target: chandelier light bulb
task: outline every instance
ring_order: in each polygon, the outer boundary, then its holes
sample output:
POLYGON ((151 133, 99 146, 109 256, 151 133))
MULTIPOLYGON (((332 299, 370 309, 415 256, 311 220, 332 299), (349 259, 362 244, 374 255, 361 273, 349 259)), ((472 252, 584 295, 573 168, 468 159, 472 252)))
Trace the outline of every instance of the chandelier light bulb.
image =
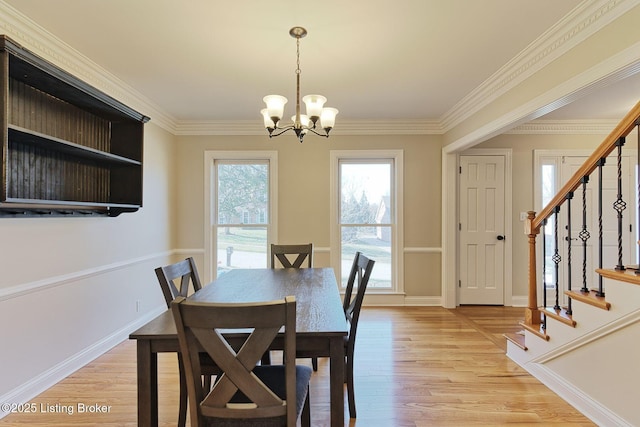
POLYGON ((271 118, 269 114, 269 110, 266 108, 260 111, 263 117, 264 123, 265 128, 273 130, 275 128, 275 124, 271 118))
POLYGON ((283 117, 284 113, 284 107, 288 100, 284 96, 276 95, 266 95, 263 99, 266 105, 268 112, 269 116, 275 124, 283 117))
POLYGON ((305 95, 302 99, 306 106, 306 112, 314 124, 320 118, 324 105, 327 100, 323 95, 305 95))
MULTIPOLYGON (((301 114, 300 117, 300 123, 303 129, 305 128, 309 128, 310 126, 310 119, 307 115, 301 114)), ((291 119, 295 127, 296 117, 295 115, 291 117, 291 119)))
POLYGON ((328 107, 323 109, 320 118, 321 127, 328 133, 335 125, 335 121, 336 115, 340 112, 335 108, 328 107))

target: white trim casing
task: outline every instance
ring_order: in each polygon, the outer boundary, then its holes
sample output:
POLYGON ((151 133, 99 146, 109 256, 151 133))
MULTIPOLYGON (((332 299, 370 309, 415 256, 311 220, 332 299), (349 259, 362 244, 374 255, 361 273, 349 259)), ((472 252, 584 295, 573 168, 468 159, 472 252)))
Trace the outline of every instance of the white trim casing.
POLYGON ((204 151, 204 158, 204 230, 204 272, 203 281, 209 283, 215 279, 216 269, 214 264, 215 243, 216 239, 213 233, 214 210, 213 205, 214 201, 211 196, 215 178, 214 165, 214 160, 269 160, 269 202, 270 206, 269 223, 267 238, 267 245, 276 240, 278 235, 278 215, 277 211, 278 203, 278 151, 204 151))
POLYGON ((340 230, 338 226, 339 210, 338 198, 339 192, 338 174, 339 170, 339 160, 344 159, 392 159, 394 163, 392 181, 392 185, 394 189, 394 203, 395 221, 392 245, 392 280, 393 284, 391 294, 404 294, 404 230, 403 223, 404 189, 403 185, 404 169, 403 150, 330 150, 330 240, 331 253, 330 262, 336 271, 337 277, 340 277, 340 230))

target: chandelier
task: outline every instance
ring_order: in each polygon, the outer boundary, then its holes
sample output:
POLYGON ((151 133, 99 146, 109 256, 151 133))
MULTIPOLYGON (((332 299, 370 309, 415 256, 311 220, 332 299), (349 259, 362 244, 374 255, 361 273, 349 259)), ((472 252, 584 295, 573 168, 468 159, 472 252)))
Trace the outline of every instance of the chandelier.
POLYGON ((293 27, 288 33, 296 39, 297 53, 296 84, 296 113, 291 119, 293 123, 281 127, 281 120, 284 114, 284 107, 288 100, 284 96, 276 95, 268 95, 263 98, 267 108, 260 110, 264 120, 264 125, 268 132, 271 139, 293 129, 301 144, 305 135, 309 132, 328 138, 329 134, 335 123, 335 118, 338 113, 337 109, 323 106, 327 99, 321 95, 306 95, 302 99, 306 106, 306 114, 301 114, 300 103, 300 39, 307 35, 306 29, 301 27, 293 27), (324 133, 318 132, 321 127, 324 133))

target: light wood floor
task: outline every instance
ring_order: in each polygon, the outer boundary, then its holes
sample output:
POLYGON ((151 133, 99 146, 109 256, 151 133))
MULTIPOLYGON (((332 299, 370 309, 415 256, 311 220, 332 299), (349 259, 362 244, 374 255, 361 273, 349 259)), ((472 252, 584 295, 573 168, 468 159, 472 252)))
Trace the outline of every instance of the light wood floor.
MULTIPOLYGON (((591 422, 505 356, 506 343, 501 333, 518 331, 517 322, 523 317, 523 309, 496 307, 461 307, 453 311, 437 307, 367 308, 363 309, 357 338, 355 381, 358 419, 345 422, 352 426, 370 427, 475 426, 495 426, 507 424, 557 426, 594 426, 591 422)), ((136 355, 134 342, 126 341, 32 400, 37 410, 35 414, 11 414, 0 421, 0 425, 33 426, 86 426, 95 425, 136 426, 136 355), (110 407, 106 414, 78 413, 79 403, 89 405, 105 405, 110 407), (74 410, 73 414, 51 412, 69 407, 74 410)), ((177 418, 178 384, 176 355, 159 355, 160 423, 164 426, 175 425, 177 418)), ((322 358, 312 380, 312 426, 328 426, 328 361, 322 358)), ((349 419, 345 393, 345 420, 349 419)))

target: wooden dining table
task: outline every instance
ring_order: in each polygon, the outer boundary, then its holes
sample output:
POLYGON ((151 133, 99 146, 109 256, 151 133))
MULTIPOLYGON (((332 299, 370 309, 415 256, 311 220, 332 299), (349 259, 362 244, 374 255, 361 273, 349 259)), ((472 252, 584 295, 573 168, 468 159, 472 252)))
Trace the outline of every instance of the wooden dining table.
MULTIPOLYGON (((236 269, 228 271, 189 297, 191 301, 214 302, 254 302, 278 300, 292 294, 296 299, 296 347, 307 356, 330 357, 330 404, 331 426, 344 426, 344 340, 348 332, 347 326, 334 271, 330 268, 283 269, 236 269)), ((175 323, 171 311, 167 310, 131 334, 129 338, 137 341, 138 426, 158 426, 158 387, 157 354, 161 352, 179 352, 179 347, 175 323)), ((272 345, 272 349, 280 351, 283 347, 282 336, 277 336, 272 345)))

